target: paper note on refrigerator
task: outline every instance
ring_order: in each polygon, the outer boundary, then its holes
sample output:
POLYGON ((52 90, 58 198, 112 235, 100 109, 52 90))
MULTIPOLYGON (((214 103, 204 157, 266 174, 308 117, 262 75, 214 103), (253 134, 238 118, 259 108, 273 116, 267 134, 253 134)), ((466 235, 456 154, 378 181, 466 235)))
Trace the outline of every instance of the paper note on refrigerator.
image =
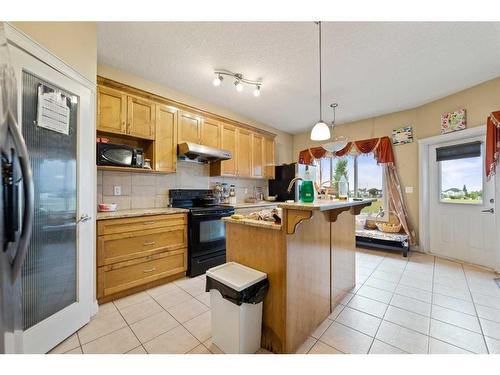
POLYGON ((44 85, 39 85, 38 90, 37 124, 40 127, 64 134, 69 135, 70 109, 68 105, 68 97, 61 93, 60 91, 54 90, 44 85))

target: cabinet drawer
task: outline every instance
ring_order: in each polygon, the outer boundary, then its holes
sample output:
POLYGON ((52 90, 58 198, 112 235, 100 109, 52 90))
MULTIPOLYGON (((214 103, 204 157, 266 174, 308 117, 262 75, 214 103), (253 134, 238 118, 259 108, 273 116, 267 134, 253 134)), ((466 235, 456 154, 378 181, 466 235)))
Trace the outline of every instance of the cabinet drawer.
POLYGON ((98 237, 97 246, 97 262, 98 266, 102 266, 137 258, 148 256, 156 253, 187 247, 187 227, 183 225, 164 228, 153 229, 137 232, 131 232, 107 235, 98 237))
POLYGON ((143 231, 149 229, 167 228, 173 226, 184 225, 187 223, 186 214, 173 214, 171 215, 162 215, 146 216, 127 218, 102 220, 98 221, 98 236, 112 234, 125 233, 135 231, 143 231))
POLYGON ((185 272, 187 268, 187 248, 172 251, 130 261, 112 265, 104 266, 98 268, 98 298, 102 298, 117 293, 163 278, 180 273, 185 272))

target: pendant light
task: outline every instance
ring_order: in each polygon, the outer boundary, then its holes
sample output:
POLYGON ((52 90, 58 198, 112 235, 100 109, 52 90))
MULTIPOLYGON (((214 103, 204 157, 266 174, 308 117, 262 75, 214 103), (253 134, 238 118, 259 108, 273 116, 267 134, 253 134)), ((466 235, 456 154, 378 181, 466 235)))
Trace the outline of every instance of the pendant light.
MULTIPOLYGON (((324 149, 330 152, 336 152, 342 149, 347 145, 348 141, 348 139, 344 136, 340 136, 338 137, 334 137, 331 141, 324 144, 322 146, 324 149)), ((333 132, 335 124, 336 114, 336 108, 339 106, 338 103, 333 103, 329 106, 333 109, 333 120, 331 124, 332 132, 333 132)))
POLYGON ((319 103, 319 122, 316 123, 311 131, 310 139, 314 141, 322 141, 330 139, 330 130, 328 126, 322 119, 322 47, 321 34, 322 36, 321 29, 321 21, 318 22, 319 32, 319 92, 320 96, 319 103))

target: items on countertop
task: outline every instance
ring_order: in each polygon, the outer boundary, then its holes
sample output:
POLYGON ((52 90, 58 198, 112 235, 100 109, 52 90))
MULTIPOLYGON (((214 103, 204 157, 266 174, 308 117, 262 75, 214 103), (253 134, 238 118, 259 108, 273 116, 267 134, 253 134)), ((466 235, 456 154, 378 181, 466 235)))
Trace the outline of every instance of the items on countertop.
POLYGON ((99 204, 98 205, 98 211, 101 212, 111 212, 116 211, 117 207, 117 204, 115 203, 101 203, 99 204))
POLYGON ((248 215, 235 214, 231 216, 232 219, 239 220, 244 220, 246 219, 258 221, 263 221, 275 223, 279 225, 281 224, 281 217, 282 213, 281 209, 274 208, 272 209, 266 209, 254 212, 253 212, 248 215))

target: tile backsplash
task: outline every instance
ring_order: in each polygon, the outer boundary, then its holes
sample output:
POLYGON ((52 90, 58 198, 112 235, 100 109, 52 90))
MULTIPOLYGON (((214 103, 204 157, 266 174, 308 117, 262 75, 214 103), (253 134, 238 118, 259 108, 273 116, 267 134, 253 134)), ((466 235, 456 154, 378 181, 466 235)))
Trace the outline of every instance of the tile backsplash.
POLYGON ((216 181, 235 185, 237 202, 241 202, 252 193, 255 187, 263 187, 265 192, 267 191, 267 180, 220 177, 209 177, 209 165, 178 161, 176 174, 155 174, 126 172, 102 171, 97 171, 97 203, 116 203, 119 210, 145 208, 164 207, 168 206, 168 189, 212 189, 216 181), (115 186, 121 186, 121 196, 113 195, 115 186))

